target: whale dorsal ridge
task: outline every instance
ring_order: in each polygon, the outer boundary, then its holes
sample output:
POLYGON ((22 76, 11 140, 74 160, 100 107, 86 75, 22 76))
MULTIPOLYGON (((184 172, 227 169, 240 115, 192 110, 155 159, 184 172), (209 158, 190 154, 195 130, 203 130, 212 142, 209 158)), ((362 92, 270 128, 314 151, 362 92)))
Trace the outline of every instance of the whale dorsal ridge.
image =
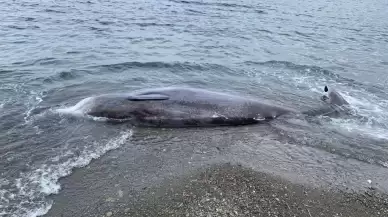
POLYGON ((139 95, 129 96, 127 99, 131 101, 147 101, 164 100, 168 100, 169 98, 169 96, 161 94, 145 94, 143 95, 139 95))

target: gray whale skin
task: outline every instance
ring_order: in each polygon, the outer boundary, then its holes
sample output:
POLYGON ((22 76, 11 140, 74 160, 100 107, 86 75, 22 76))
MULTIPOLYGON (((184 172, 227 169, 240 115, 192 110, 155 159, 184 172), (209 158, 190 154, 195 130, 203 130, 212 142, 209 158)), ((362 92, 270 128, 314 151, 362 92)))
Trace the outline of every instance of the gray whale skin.
POLYGON ((320 98, 329 105, 323 108, 302 112, 294 111, 294 110, 264 103, 257 99, 196 88, 178 87, 166 87, 159 88, 143 89, 131 92, 127 94, 107 94, 91 97, 83 108, 86 114, 91 116, 107 118, 110 120, 123 121, 127 121, 136 126, 161 127, 225 126, 254 124, 269 121, 285 114, 294 113, 300 113, 308 115, 330 114, 337 109, 332 106, 341 106, 347 103, 338 92, 332 91, 326 96, 320 98))

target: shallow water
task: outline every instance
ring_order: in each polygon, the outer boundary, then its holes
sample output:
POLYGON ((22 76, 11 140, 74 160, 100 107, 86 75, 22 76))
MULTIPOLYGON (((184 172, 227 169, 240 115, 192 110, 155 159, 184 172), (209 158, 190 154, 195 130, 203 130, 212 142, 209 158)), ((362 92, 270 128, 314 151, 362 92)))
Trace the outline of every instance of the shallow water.
MULTIPOLYGON (((287 0, 259 2, 246 0, 236 1, 217 1, 213 0, 193 1, 124 1, 120 0, 98 1, 1 1, 0 26, 0 150, 0 216, 35 216, 47 212, 51 205, 48 195, 60 193, 59 179, 72 173, 73 168, 87 165, 110 150, 119 148, 131 142, 131 135, 137 132, 124 125, 117 125, 59 114, 56 109, 68 107, 91 95, 127 91, 145 87, 176 85, 188 85, 250 95, 296 109, 310 109, 320 105, 319 98, 325 85, 336 88, 351 103, 355 118, 317 118, 310 122, 298 117, 274 122, 269 142, 259 148, 245 144, 235 145, 236 151, 249 150, 249 159, 278 152, 279 163, 285 155, 293 159, 284 164, 302 171, 317 168, 325 169, 325 162, 366 182, 375 171, 380 180, 384 180, 388 165, 388 78, 386 74, 388 63, 388 22, 385 16, 388 3, 382 0, 364 1, 313 1, 287 0)), ((329 172, 320 175, 329 177, 329 172)))

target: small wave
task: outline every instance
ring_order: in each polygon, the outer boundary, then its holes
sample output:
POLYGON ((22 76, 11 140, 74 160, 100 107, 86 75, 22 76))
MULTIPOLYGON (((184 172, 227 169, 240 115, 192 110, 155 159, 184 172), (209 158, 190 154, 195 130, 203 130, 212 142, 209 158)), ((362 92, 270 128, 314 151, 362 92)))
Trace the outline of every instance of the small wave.
POLYGON ((199 64, 187 62, 174 62, 170 63, 162 62, 139 62, 136 61, 132 62, 126 62, 114 64, 95 66, 93 67, 97 67, 109 70, 110 71, 124 71, 128 69, 136 68, 153 69, 161 69, 165 68, 170 69, 175 69, 181 71, 206 71, 210 70, 215 69, 230 71, 230 69, 224 66, 216 64, 211 64, 205 63, 199 64))
POLYGON ((65 152, 62 157, 58 156, 52 158, 47 161, 47 164, 44 164, 39 167, 34 169, 30 172, 24 173, 14 182, 12 188, 1 193, 2 196, 1 201, 6 204, 12 204, 2 211, 6 215, 14 217, 19 217, 23 216, 28 217, 34 217, 46 214, 51 207, 52 203, 51 201, 46 201, 46 196, 53 194, 57 194, 61 188, 60 184, 58 182, 60 178, 70 175, 73 169, 83 167, 89 164, 92 160, 97 159, 110 150, 116 149, 125 143, 132 135, 132 131, 120 132, 120 135, 110 140, 103 145, 98 145, 91 149, 93 150, 88 149, 75 153, 71 153, 69 159, 69 151, 65 152), (19 204, 15 202, 19 200, 19 204))
POLYGON ((267 33, 272 34, 272 32, 268 30, 264 29, 259 29, 255 31, 263 32, 267 33))
POLYGON ((385 100, 377 97, 372 94, 364 93, 364 96, 361 96, 361 94, 357 94, 357 96, 352 96, 345 92, 344 91, 343 96, 349 103, 352 107, 352 114, 356 119, 352 120, 349 122, 344 121, 343 124, 350 130, 359 130, 364 131, 369 135, 371 135, 376 138, 387 139, 388 141, 388 123, 387 125, 388 117, 388 112, 387 108, 388 104, 388 100, 385 100))
POLYGON ((23 19, 26 21, 34 21, 36 19, 31 17, 27 17, 23 19))
POLYGON ((0 74, 7 74, 15 72, 12 70, 4 70, 0 69, 0 74))
POLYGON ((205 14, 205 13, 198 10, 190 9, 186 9, 186 11, 191 13, 192 14, 205 14))
POLYGON ((25 89, 24 85, 22 84, 2 83, 4 84, 0 84, 0 90, 8 91, 18 94, 26 94, 28 93, 25 89))
POLYGON ((110 29, 109 28, 105 28, 97 27, 91 26, 93 27, 89 27, 90 30, 98 32, 110 31, 110 29))
POLYGON ((235 4, 231 3, 214 3, 206 2, 200 1, 202 2, 197 1, 193 1, 179 0, 169 0, 172 2, 176 3, 189 4, 196 5, 213 6, 229 7, 238 8, 246 8, 251 9, 251 6, 235 4))
POLYGON ((307 14, 295 14, 295 16, 303 16, 312 18, 314 16, 307 14))
POLYGON ((96 20, 100 23, 98 24, 105 25, 111 25, 115 23, 114 21, 106 21, 96 20))
POLYGON ((311 38, 311 36, 309 34, 300 32, 299 31, 295 31, 296 34, 307 38, 311 38))
POLYGON ((346 120, 342 119, 332 119, 332 124, 336 126, 339 126, 340 128, 352 133, 364 136, 366 136, 373 139, 384 139, 388 141, 388 130, 384 128, 377 126, 373 126, 374 124, 369 121, 366 122, 358 120, 351 119, 346 120))
POLYGON ((52 9, 45 9, 44 12, 53 13, 67 13, 62 11, 52 9))
MULTIPOLYGON (((0 85, 0 90, 4 90, 10 93, 8 99, 2 101, 3 106, 8 105, 13 107, 14 109, 9 110, 5 110, 5 116, 14 115, 13 112, 18 111, 18 117, 21 117, 22 121, 24 119, 25 124, 29 123, 32 116, 36 114, 34 112, 35 110, 43 100, 47 93, 46 91, 28 90, 28 86, 22 83, 18 84, 4 84, 0 85)), ((15 117, 13 119, 20 121, 20 120, 15 117)))
POLYGON ((30 118, 35 114, 38 114, 33 112, 37 109, 37 108, 42 101, 43 103, 43 99, 45 96, 46 92, 44 91, 40 92, 30 91, 29 98, 27 105, 27 110, 24 117, 25 123, 29 123, 30 122, 30 118))
POLYGON ((21 41, 14 41, 11 43, 18 44, 23 44, 28 42, 24 40, 19 40, 21 41))
POLYGON ((60 60, 55 58, 51 58, 52 57, 48 58, 43 58, 36 60, 30 60, 22 62, 16 62, 12 63, 13 65, 28 66, 43 65, 41 66, 48 65, 58 65, 64 63, 64 60, 60 60))
POLYGON ((19 30, 31 29, 32 30, 36 29, 40 29, 40 27, 35 25, 23 26, 9 25, 8 28, 19 30))
POLYGON ((252 65, 260 65, 272 67, 282 67, 295 70, 304 71, 308 71, 313 73, 317 73, 323 75, 328 76, 335 79, 339 78, 339 75, 332 72, 323 68, 316 66, 303 65, 295 64, 291 62, 286 61, 282 61, 270 60, 271 61, 259 62, 249 61, 245 62, 245 64, 252 65))
POLYGON ((66 54, 80 54, 83 52, 77 51, 67 51, 66 54))
MULTIPOLYGON (((388 104, 388 100, 381 99, 373 94, 362 91, 352 92, 350 90, 351 96, 349 92, 343 91, 342 96, 348 101, 351 106, 351 116, 344 118, 330 118, 329 121, 325 121, 325 125, 330 128, 335 128, 340 131, 350 133, 352 137, 357 138, 368 138, 369 141, 375 141, 373 140, 383 141, 385 144, 388 139, 388 112, 387 108, 388 104)), ((368 147, 374 147, 374 144, 368 144, 368 147)))
POLYGON ((45 78, 38 78, 34 80, 41 80, 43 79, 43 82, 48 83, 52 83, 56 81, 60 81, 61 82, 65 80, 71 80, 76 79, 80 77, 84 74, 88 74, 90 72, 86 70, 72 70, 68 71, 62 71, 48 77, 45 78))
POLYGON ((46 58, 38 60, 37 60, 33 62, 33 65, 55 65, 59 64, 63 62, 64 61, 53 58, 46 58))
POLYGON ((278 35, 280 35, 290 37, 291 35, 287 33, 280 33, 282 32, 278 33, 278 35))
POLYGON ((63 71, 59 73, 58 77, 65 80, 73 79, 77 77, 77 76, 76 72, 72 71, 63 71))
POLYGON ((367 84, 343 77, 329 70, 316 66, 300 65, 285 61, 268 61, 264 62, 244 62, 248 65, 257 65, 274 68, 274 70, 268 70, 271 72, 264 72, 266 76, 272 76, 283 82, 287 82, 287 85, 292 85, 298 87, 298 89, 306 89, 321 95, 324 89, 317 89, 317 87, 325 85, 328 83, 334 83, 337 87, 341 94, 351 105, 352 115, 348 118, 333 119, 328 126, 335 125, 346 132, 349 132, 355 135, 360 134, 372 139, 388 139, 388 125, 386 124, 388 120, 388 102, 384 88, 367 84), (289 74, 286 70, 291 71, 289 74))
POLYGON ((262 10, 255 10, 256 13, 261 14, 266 14, 268 13, 262 10))
POLYGON ((312 76, 315 78, 323 78, 327 81, 334 81, 343 85, 354 87, 359 87, 365 90, 373 93, 377 93, 385 95, 387 94, 383 91, 385 88, 376 84, 366 84, 357 81, 353 79, 344 77, 336 73, 324 68, 317 66, 306 65, 296 64, 291 62, 285 61, 281 61, 271 60, 269 61, 261 62, 251 61, 247 61, 243 63, 246 65, 259 65, 267 67, 278 68, 283 68, 293 70, 304 76, 312 76))
POLYGON ((141 27, 146 27, 155 26, 166 27, 173 26, 175 25, 171 24, 166 23, 168 24, 156 23, 133 23, 133 24, 141 27))
POLYGON ((387 153, 388 129, 384 127, 372 123, 372 121, 355 118, 346 119, 340 118, 331 118, 325 122, 325 127, 338 133, 344 139, 341 144, 349 147, 344 150, 336 154, 341 154, 348 158, 352 158, 369 164, 375 164, 380 166, 387 167, 386 163, 387 162, 387 153))
POLYGON ((26 29, 26 27, 21 26, 9 25, 8 27, 13 29, 22 30, 26 29))

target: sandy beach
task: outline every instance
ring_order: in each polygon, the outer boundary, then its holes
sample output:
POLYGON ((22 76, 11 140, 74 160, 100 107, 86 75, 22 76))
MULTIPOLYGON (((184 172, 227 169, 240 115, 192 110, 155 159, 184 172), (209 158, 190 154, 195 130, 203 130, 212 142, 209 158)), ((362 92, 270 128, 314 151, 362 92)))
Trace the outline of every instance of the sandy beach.
MULTIPOLYGON (((86 167, 77 169, 68 177, 61 180, 62 189, 60 193, 51 197, 55 202, 47 216, 167 216, 334 216, 361 217, 368 216, 388 216, 388 196, 376 188, 353 186, 341 188, 339 183, 325 184, 324 177, 316 178, 314 182, 310 182, 306 175, 288 176, 276 169, 281 165, 280 160, 273 156, 263 161, 257 160, 255 167, 249 166, 241 152, 233 151, 237 141, 242 139, 249 144, 255 137, 251 136, 264 126, 257 127, 229 128, 214 129, 207 132, 198 129, 184 130, 140 130, 135 133, 131 142, 94 161, 86 167), (274 172, 268 172, 271 164, 274 172), (186 143, 181 143, 183 138, 186 143)), ((330 183, 330 178, 326 177, 326 183, 330 183)), ((258 160, 264 157, 257 155, 258 160)))

